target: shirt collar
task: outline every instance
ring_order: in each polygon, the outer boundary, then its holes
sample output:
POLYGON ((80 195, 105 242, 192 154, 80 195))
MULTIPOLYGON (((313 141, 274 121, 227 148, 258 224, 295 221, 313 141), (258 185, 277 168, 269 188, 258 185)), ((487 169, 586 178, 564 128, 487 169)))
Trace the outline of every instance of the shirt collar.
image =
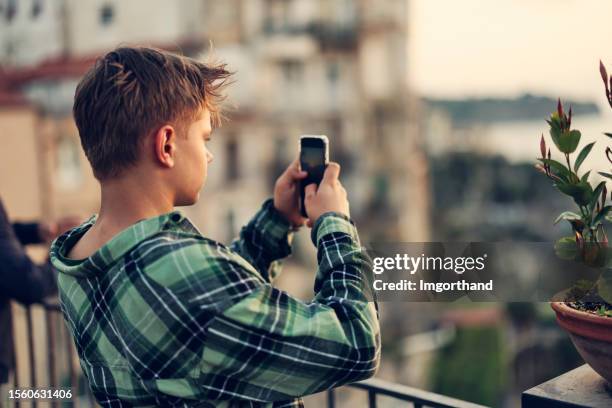
POLYGON ((165 231, 174 231, 196 235, 201 235, 197 229, 180 211, 176 210, 159 216, 138 221, 115 236, 93 254, 85 259, 76 259, 68 258, 67 255, 80 238, 96 223, 97 215, 93 216, 83 224, 65 233, 56 239, 51 246, 50 257, 52 264, 59 272, 77 276, 92 276, 103 272, 137 245, 158 233, 165 231))

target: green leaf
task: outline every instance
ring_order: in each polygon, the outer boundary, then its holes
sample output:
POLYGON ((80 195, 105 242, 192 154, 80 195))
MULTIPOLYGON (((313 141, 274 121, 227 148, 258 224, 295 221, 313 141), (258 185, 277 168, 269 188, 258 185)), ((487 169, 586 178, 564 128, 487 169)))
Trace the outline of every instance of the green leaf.
POLYGON ((567 131, 560 134, 558 141, 558 147, 560 151, 566 154, 573 153, 576 149, 581 139, 581 135, 580 131, 576 130, 570 130, 572 131, 567 131))
POLYGON ((556 255, 560 258, 566 260, 574 260, 578 257, 579 253, 578 245, 573 237, 564 237, 555 242, 554 248, 556 255))
POLYGON ((547 120, 547 121, 551 127, 555 127, 558 129, 562 128, 561 127, 561 119, 557 112, 556 111, 551 114, 550 120, 547 120))
POLYGON ((592 142, 592 143, 586 145, 580 152, 575 161, 574 167, 574 171, 577 173, 580 166, 589 154, 595 143, 596 142, 592 142))
POLYGON ((575 283, 574 287, 578 290, 583 293, 583 297, 587 293, 592 290, 594 285, 595 285, 595 282, 585 279, 580 279, 575 283))
POLYGON ((564 220, 570 221, 573 220, 581 220, 581 216, 575 213, 570 211, 566 211, 566 212, 561 213, 554 222, 556 225, 559 221, 564 220))
POLYGON ((577 184, 561 183, 555 183, 555 186, 563 193, 572 197, 578 206, 583 206, 588 205, 591 200, 593 191, 589 183, 581 181, 577 184))
POLYGON ((597 173, 604 177, 611 179, 612 179, 612 174, 604 172, 599 172, 597 173))
POLYGON ((590 170, 588 171, 582 176, 581 181, 583 182, 587 182, 590 174, 591 172, 590 170))
POLYGON ((569 169, 563 164, 553 159, 544 159, 540 158, 539 160, 544 164, 549 166, 552 172, 560 178, 564 180, 569 182, 571 177, 571 173, 569 169))
POLYGON ((594 211, 593 210, 600 197, 602 191, 606 183, 605 181, 601 181, 597 186, 594 191, 589 202, 589 207, 590 211, 594 211))
POLYGON ((562 151, 561 144, 561 135, 562 133, 559 127, 554 126, 554 122, 549 122, 550 125, 551 123, 550 131, 549 131, 551 138, 553 141, 558 150, 562 151))
POLYGON ((607 219, 607 215, 609 214, 612 209, 612 206, 605 206, 604 208, 600 210, 600 211, 594 219, 592 225, 595 226, 605 218, 607 219))
POLYGON ((608 136, 608 137, 612 138, 612 133, 604 133, 604 135, 608 136))

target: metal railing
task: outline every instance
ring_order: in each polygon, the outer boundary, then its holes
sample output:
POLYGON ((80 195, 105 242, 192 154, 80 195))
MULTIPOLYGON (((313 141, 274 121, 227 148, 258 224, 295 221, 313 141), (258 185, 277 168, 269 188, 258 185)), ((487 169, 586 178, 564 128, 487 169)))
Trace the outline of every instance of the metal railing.
MULTIPOLYGON (((25 312, 28 362, 29 367, 29 384, 25 385, 20 384, 20 364, 16 361, 14 369, 14 380, 13 389, 59 389, 67 387, 59 380, 58 370, 59 362, 56 357, 57 346, 63 348, 66 360, 64 364, 67 368, 68 380, 72 398, 68 399, 28 399, 29 406, 35 408, 39 405, 55 407, 63 406, 67 401, 71 401, 71 405, 78 408, 82 403, 82 397, 92 407, 96 406, 93 396, 88 387, 81 388, 79 377, 80 369, 75 362, 76 354, 74 347, 63 321, 60 305, 52 303, 44 303, 37 306, 44 310, 47 354, 48 383, 41 382, 37 374, 37 367, 35 355, 34 332, 34 326, 31 307, 24 307, 25 312), (58 328, 62 335, 63 344, 58 344, 58 328)), ((19 399, 14 400, 15 407, 20 407, 21 403, 19 399)), ((16 355, 14 349, 12 354, 16 355)))
MULTIPOLYGON (((42 384, 37 375, 34 339, 34 327, 31 307, 25 307, 25 313, 27 336, 27 348, 29 364, 29 383, 27 387, 20 387, 19 378, 19 364, 15 364, 14 388, 42 389, 47 387, 51 389, 63 388, 58 379, 58 363, 56 353, 58 345, 64 349, 69 382, 69 386, 72 391, 71 406, 78 407, 83 402, 92 407, 96 405, 88 386, 81 391, 79 377, 80 369, 75 362, 76 354, 74 347, 63 321, 59 304, 45 303, 41 305, 45 314, 45 323, 47 354, 47 369, 49 373, 49 384, 42 384), (63 340, 64 344, 58 344, 58 340, 63 340), (57 330, 62 334, 61 339, 57 330), (80 400, 84 397, 85 401, 80 400)), ((368 402, 368 407, 372 408, 377 407, 377 396, 383 396, 411 403, 414 408, 430 407, 451 408, 483 408, 483 406, 415 388, 378 379, 372 379, 351 384, 345 387, 359 389, 367 392, 368 402)), ((335 408, 338 389, 331 389, 326 394, 328 408, 335 408)), ((43 406, 60 407, 66 400, 51 399, 41 401, 43 406)), ((37 408, 37 399, 27 400, 33 408, 37 408)), ((15 400, 15 408, 20 406, 19 400, 15 400)))
MULTIPOLYGON (((441 408, 485 408, 484 406, 453 398, 411 387, 378 379, 375 378, 364 381, 348 385, 347 387, 360 389, 367 392, 368 400, 368 407, 373 408, 377 407, 377 396, 384 396, 406 402, 411 402, 414 408, 432 407, 441 408)), ((327 391, 327 406, 330 408, 336 408, 336 389, 327 391)))

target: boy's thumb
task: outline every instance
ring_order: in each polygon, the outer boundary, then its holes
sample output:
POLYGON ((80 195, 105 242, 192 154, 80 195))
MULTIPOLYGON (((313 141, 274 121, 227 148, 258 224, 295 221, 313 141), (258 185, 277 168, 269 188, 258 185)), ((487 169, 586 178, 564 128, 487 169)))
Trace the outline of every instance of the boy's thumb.
POLYGON ((313 183, 308 185, 305 188, 305 199, 309 199, 314 197, 316 194, 317 189, 317 185, 313 183))

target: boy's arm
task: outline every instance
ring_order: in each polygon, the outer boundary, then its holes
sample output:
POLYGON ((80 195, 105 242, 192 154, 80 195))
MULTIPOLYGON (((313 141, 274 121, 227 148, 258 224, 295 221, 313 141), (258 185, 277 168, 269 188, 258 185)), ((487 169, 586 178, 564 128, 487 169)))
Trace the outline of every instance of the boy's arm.
POLYGON ((288 221, 274 207, 272 199, 268 199, 264 203, 261 208, 251 220, 250 222, 241 229, 239 237, 230 244, 230 248, 239 254, 257 269, 266 281, 271 282, 278 274, 280 267, 276 261, 286 257, 291 253, 291 246, 292 230, 288 221))
POLYGON ((307 304, 267 284, 258 284, 236 303, 223 310, 208 325, 201 365, 200 385, 205 393, 220 398, 242 398, 260 401, 278 401, 317 392, 370 377, 375 374, 380 356, 379 322, 375 303, 371 300, 371 262, 360 245, 356 229, 349 219, 339 214, 329 213, 319 218, 313 230, 313 240, 317 246, 319 267, 315 282, 315 298, 307 304))
POLYGON ((0 200, 0 298, 14 299, 23 304, 30 304, 41 301, 48 295, 55 293, 56 289, 55 275, 49 263, 38 265, 32 261, 19 241, 0 200))

